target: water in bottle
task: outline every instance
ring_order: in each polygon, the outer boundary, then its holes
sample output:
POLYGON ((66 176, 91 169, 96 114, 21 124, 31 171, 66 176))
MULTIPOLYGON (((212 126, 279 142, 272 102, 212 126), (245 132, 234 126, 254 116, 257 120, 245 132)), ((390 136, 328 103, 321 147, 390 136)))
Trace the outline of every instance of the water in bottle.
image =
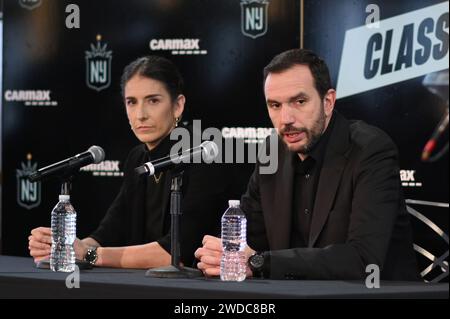
POLYGON ((60 195, 58 204, 54 208, 51 215, 51 221, 52 241, 50 261, 50 267, 52 271, 65 272, 73 272, 75 269, 75 254, 73 245, 76 238, 76 213, 70 202, 70 195, 60 195))
POLYGON ((230 200, 229 203, 229 207, 222 217, 222 236, 221 234, 222 241, 223 253, 221 261, 221 267, 220 276, 222 281, 243 281, 246 277, 246 262, 245 249, 247 244, 246 241, 246 227, 247 221, 244 213, 240 208, 240 201, 230 200))

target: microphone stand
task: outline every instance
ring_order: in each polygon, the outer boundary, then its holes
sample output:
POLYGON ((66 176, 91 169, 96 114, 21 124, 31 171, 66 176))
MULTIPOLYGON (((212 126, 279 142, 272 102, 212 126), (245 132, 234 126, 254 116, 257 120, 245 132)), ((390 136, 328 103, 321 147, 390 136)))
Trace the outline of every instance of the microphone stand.
POLYGON ((160 267, 147 270, 146 275, 147 277, 160 278, 192 278, 201 277, 204 275, 197 269, 191 268, 180 265, 180 245, 179 240, 180 222, 180 218, 182 214, 181 203, 182 195, 181 191, 183 171, 175 173, 177 174, 172 177, 171 186, 170 211, 171 217, 171 266, 160 267))

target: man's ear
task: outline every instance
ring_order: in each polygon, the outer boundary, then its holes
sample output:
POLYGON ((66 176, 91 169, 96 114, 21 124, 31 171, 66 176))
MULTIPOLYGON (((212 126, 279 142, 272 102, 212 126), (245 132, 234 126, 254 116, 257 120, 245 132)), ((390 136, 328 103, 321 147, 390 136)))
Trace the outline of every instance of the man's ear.
POLYGON ((324 109, 325 115, 330 118, 333 112, 336 100, 336 91, 333 89, 329 89, 324 98, 324 109))

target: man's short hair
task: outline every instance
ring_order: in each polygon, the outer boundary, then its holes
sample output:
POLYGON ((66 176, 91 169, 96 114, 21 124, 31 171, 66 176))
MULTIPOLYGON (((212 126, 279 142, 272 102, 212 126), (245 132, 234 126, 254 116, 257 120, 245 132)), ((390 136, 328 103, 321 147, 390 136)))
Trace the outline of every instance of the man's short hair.
POLYGON ((314 85, 320 96, 323 100, 328 90, 333 88, 330 77, 328 67, 324 60, 312 51, 304 49, 293 49, 284 52, 274 57, 270 63, 264 68, 264 85, 267 78, 270 73, 281 73, 297 65, 304 65, 308 66, 314 79, 314 85))

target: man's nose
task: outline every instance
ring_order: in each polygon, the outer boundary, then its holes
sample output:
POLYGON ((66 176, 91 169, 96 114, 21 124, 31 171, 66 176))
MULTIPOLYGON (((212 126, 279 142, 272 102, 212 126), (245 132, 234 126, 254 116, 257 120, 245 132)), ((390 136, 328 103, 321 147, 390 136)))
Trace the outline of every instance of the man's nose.
POLYGON ((281 106, 280 115, 281 124, 286 125, 292 124, 295 122, 295 118, 293 115, 292 109, 289 105, 285 104, 281 106))

